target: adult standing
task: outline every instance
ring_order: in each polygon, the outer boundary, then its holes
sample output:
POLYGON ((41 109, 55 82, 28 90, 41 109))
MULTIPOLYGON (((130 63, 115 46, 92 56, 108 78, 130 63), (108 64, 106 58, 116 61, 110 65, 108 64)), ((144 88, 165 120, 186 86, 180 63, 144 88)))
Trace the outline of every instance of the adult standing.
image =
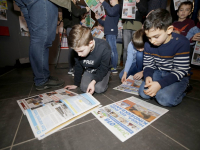
POLYGON ((123 65, 125 65, 127 57, 127 51, 128 45, 130 42, 132 38, 133 33, 138 30, 142 27, 142 24, 143 16, 146 16, 148 12, 148 0, 136 0, 136 5, 137 9, 135 17, 135 19, 126 19, 124 23, 123 24, 123 43, 124 47, 123 52, 123 65))
POLYGON ((169 0, 149 0, 148 5, 148 12, 150 12, 151 11, 159 8, 166 9, 167 5, 167 1, 169 0))
MULTIPOLYGON (((58 8, 55 4, 48 0, 15 0, 17 5, 19 6, 23 14, 28 26, 30 34, 30 38, 29 57, 34 76, 34 81, 36 90, 42 90, 47 89, 53 87, 58 87, 64 85, 64 81, 59 79, 55 77, 50 76, 49 65, 49 48, 54 40, 55 39, 57 23, 58 13, 58 8)), ((71 6, 65 0, 65 3, 70 10, 71 12, 71 6)), ((58 0, 54 1, 58 2, 58 0)))

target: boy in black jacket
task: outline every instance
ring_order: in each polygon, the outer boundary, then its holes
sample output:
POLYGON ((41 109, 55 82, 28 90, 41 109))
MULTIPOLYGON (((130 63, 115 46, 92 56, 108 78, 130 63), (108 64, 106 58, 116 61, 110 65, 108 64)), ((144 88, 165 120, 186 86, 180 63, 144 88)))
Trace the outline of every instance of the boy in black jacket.
POLYGON ((77 88, 77 86, 80 86, 80 88, 83 92, 87 92, 91 94, 95 93, 93 92, 100 93, 107 91, 111 65, 110 63, 111 51, 110 47, 107 42, 101 39, 97 39, 95 38, 93 39, 90 29, 86 27, 84 27, 80 25, 75 25, 70 32, 69 35, 71 37, 68 41, 69 46, 74 49, 77 53, 78 55, 75 59, 76 63, 75 64, 75 71, 74 84, 76 85, 68 85, 64 88, 73 89, 77 88))

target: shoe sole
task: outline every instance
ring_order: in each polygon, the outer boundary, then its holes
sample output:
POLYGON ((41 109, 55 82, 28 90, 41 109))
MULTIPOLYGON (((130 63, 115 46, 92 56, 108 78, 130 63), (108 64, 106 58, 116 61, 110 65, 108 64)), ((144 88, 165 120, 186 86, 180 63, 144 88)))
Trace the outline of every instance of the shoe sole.
POLYGON ((110 72, 115 74, 119 72, 110 72))
POLYGON ((44 88, 39 88, 35 87, 35 89, 39 91, 52 88, 60 87, 64 85, 64 82, 63 84, 55 86, 44 86, 44 88))

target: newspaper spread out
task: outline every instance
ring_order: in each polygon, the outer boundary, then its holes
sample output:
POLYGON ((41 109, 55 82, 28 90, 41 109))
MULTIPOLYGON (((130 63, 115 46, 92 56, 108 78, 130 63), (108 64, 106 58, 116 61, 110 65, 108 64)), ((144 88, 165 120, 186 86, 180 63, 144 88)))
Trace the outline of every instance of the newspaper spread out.
POLYGON ((78 94, 75 93, 70 91, 63 88, 64 89, 61 89, 45 93, 38 95, 37 95, 23 99, 19 100, 17 100, 17 102, 21 109, 24 114, 25 114, 25 110, 30 109, 32 110, 43 106, 51 102, 59 102, 59 100, 66 99, 70 97, 78 95, 78 94))
POLYGON ((169 110, 154 105, 141 100, 134 97, 131 97, 111 104, 97 109, 93 111, 92 112, 94 116, 112 132, 117 138, 123 142, 125 141, 143 129, 156 120, 168 111, 169 110))
POLYGON ((100 29, 94 28, 91 32, 93 37, 102 39, 104 36, 104 31, 103 33, 100 29))
POLYGON ((96 14, 98 14, 99 18, 97 19, 99 19, 103 16, 105 15, 105 11, 103 6, 102 5, 99 1, 100 0, 84 0, 87 6, 96 14))
POLYGON ((84 17, 85 22, 82 24, 83 26, 92 28, 95 23, 95 19, 94 21, 91 17, 91 11, 89 11, 89 12, 85 14, 85 19, 84 17))
POLYGON ((136 0, 123 0, 123 3, 122 16, 123 19, 135 19, 136 11, 137 11, 136 4, 136 0))
POLYGON ((198 40, 195 45, 195 47, 193 53, 191 64, 197 65, 200 66, 200 43, 198 40))
POLYGON ((186 1, 190 1, 193 2, 193 0, 173 0, 174 4, 174 9, 177 10, 178 10, 178 8, 182 2, 186 1))
POLYGON ((100 104, 91 94, 87 93, 82 93, 84 94, 76 95, 71 97, 60 99, 62 100, 57 101, 59 98, 54 95, 50 95, 55 98, 55 100, 40 107, 32 109, 26 109, 25 112, 32 130, 36 138, 40 140, 53 133, 64 127, 69 124, 81 117, 82 117, 91 112, 94 108, 98 108, 100 104))
POLYGON ((133 76, 131 75, 125 80, 127 81, 125 81, 120 85, 114 88, 113 89, 128 93, 138 95, 139 88, 142 83, 143 80, 137 80, 133 79, 133 76))

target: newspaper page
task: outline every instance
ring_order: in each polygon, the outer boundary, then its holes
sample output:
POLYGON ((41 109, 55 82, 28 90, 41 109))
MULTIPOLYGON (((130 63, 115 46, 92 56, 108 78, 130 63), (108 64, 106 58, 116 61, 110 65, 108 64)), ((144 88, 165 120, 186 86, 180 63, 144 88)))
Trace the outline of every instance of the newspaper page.
POLYGON ((92 28, 95 23, 95 19, 94 21, 91 17, 91 11, 89 11, 89 12, 85 14, 85 17, 83 25, 82 23, 83 26, 92 28))
POLYGON ((91 32, 93 37, 102 39, 104 36, 104 31, 103 33, 100 29, 94 28, 91 32))
POLYGON ((118 26, 118 34, 117 38, 122 38, 122 30, 123 28, 122 19, 119 19, 118 26))
POLYGON ((193 53, 191 64, 197 65, 200 66, 200 43, 198 40, 195 45, 195 47, 193 53))
MULTIPOLYGON (((88 93, 84 93, 84 94, 77 95, 66 99, 61 100, 58 102, 52 102, 38 108, 34 109, 29 109, 25 110, 25 112, 33 132, 35 136, 39 139, 46 137, 46 133, 51 130, 64 123, 75 117, 80 115, 89 110, 95 107, 100 105, 100 104, 92 95, 88 93)), ((56 129, 54 132, 57 131, 56 129)))
POLYGON ((143 80, 137 80, 133 79, 133 76, 131 75, 125 80, 127 81, 125 81, 120 85, 114 88, 113 89, 128 93, 138 95, 139 88, 142 83, 143 80))
POLYGON ((168 111, 169 110, 154 105, 146 102, 134 97, 131 97, 111 104, 92 111, 93 115, 103 124, 120 140, 123 142, 125 141, 143 129, 156 120, 168 111))
POLYGON ((99 18, 97 19, 99 19, 103 16, 105 15, 105 11, 103 6, 102 5, 99 1, 100 0, 84 0, 87 6, 96 14, 98 14, 99 18))
POLYGON ((73 96, 79 95, 75 93, 70 91, 63 88, 64 89, 61 89, 54 91, 49 92, 38 95, 37 95, 23 99, 19 100, 17 100, 17 102, 21 109, 24 114, 25 114, 25 110, 29 109, 33 109, 43 106, 48 103, 53 102, 59 102, 59 100, 63 100, 73 96))
POLYGON ((178 8, 182 2, 186 1, 190 1, 193 2, 193 0, 173 0, 174 4, 175 11, 176 10, 178 10, 178 8))
POLYGON ((123 3, 122 16, 123 19, 135 19, 136 11, 137 7, 136 9, 136 0, 123 0, 123 3))
POLYGON ((8 10, 6 9, 8 9, 7 0, 0 0, 0 9, 8 10))

